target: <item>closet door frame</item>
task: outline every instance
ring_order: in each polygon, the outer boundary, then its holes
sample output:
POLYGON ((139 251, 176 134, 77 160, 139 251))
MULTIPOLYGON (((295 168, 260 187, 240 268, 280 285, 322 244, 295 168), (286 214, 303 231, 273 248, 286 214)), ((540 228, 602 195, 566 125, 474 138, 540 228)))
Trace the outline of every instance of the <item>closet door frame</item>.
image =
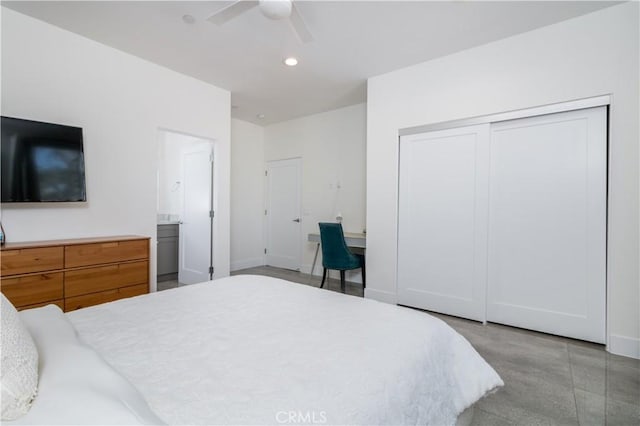
MULTIPOLYGON (((602 106, 609 107, 612 103, 611 94, 602 95, 543 105, 492 114, 477 116, 403 128, 398 130, 398 153, 400 149, 400 143, 402 137, 416 134, 467 126, 496 123, 504 121, 550 114, 602 106)), ((610 317, 611 313, 610 306, 610 296, 611 290, 608 284, 610 280, 610 272, 607 252, 605 262, 606 291, 605 314, 605 343, 608 351, 611 343, 610 317)), ((609 147, 607 141, 607 158, 606 162, 607 192, 610 177, 609 156, 608 151, 609 147)), ((607 230, 609 225, 609 206, 607 201, 606 209, 607 215, 606 224, 607 230)), ((610 236, 608 232, 605 238, 606 246, 608 248, 610 236)), ((398 219, 400 210, 400 194, 398 190, 398 219)), ((607 127, 606 136, 610 141, 610 129, 607 127)), ((399 268, 396 268, 396 283, 398 283, 399 268)))

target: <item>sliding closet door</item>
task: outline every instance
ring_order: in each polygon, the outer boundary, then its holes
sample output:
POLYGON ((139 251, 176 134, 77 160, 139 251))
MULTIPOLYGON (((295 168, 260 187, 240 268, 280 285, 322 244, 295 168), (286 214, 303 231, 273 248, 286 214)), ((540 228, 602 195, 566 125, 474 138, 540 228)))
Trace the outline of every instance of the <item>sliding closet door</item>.
POLYGON ((485 321, 488 169, 488 147, 489 125, 481 125, 401 137, 400 147, 398 261, 398 303, 405 305, 482 321, 485 321))
POLYGON ((489 221, 489 255, 487 320, 601 343, 605 342, 606 191, 606 107, 601 107, 491 124, 491 147, 489 221))

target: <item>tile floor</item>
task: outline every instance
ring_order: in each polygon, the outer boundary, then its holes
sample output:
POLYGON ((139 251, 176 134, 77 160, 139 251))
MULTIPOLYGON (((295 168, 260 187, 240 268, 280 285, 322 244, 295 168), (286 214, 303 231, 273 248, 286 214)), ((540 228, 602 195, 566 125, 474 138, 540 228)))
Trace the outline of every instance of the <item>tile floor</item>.
POLYGON ((175 288, 179 286, 179 284, 177 280, 169 280, 167 281, 157 282, 157 291, 160 291, 175 288))
MULTIPOLYGON (((506 386, 476 403, 471 424, 476 425, 635 425, 640 426, 640 361, 606 353, 603 346, 575 340, 494 324, 483 325, 479 323, 445 315, 433 314, 447 323, 465 337, 501 376, 506 386)), ((272 276, 307 285, 319 286, 321 279, 297 272, 268 267, 258 267, 235 272, 231 275, 248 274, 272 276)), ((347 282, 346 293, 363 297, 362 285, 347 282)), ((339 279, 330 279, 329 290, 340 291, 339 279)), ((176 286, 178 282, 164 282, 163 286, 176 286)))

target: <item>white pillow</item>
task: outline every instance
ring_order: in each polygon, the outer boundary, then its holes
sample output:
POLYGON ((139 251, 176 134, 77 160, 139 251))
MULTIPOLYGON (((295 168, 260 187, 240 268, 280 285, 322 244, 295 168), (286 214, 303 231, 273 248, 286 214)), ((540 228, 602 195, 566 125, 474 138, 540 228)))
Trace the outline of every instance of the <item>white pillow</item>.
POLYGON ((3 421, 19 418, 28 412, 36 395, 38 386, 38 353, 31 336, 23 324, 14 306, 2 295, 2 299, 0 311, 1 323, 1 345, 0 349, 1 355, 1 417, 3 421))
POLYGON ((92 348, 80 340, 75 329, 61 309, 53 304, 43 307, 21 311, 19 315, 26 328, 30 333, 38 350, 40 361, 40 370, 38 395, 29 413, 13 422, 2 422, 6 426, 23 425, 151 425, 164 424, 149 407, 144 398, 132 384, 112 367, 92 348))

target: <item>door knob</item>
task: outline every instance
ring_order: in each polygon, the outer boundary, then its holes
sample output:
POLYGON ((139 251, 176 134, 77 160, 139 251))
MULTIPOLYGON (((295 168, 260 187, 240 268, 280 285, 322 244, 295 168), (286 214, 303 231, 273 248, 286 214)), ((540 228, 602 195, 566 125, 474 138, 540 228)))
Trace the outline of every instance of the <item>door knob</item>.
POLYGON ((300 223, 300 218, 297 218, 292 221, 294 222, 300 223))

